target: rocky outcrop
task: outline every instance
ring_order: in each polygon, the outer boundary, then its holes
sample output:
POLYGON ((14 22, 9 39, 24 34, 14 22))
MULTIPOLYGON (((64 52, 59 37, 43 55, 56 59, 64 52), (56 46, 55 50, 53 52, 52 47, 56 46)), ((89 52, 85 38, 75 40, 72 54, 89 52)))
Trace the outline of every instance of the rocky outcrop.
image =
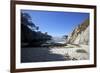
POLYGON ((30 48, 30 46, 34 47, 32 46, 37 47, 35 46, 40 46, 46 42, 46 41, 51 40, 52 36, 51 36, 47 33, 48 32, 44 33, 41 31, 39 31, 39 27, 35 25, 36 24, 32 21, 30 20, 32 20, 30 15, 26 13, 21 13, 21 47, 24 47, 29 46, 30 48))
POLYGON ((88 44, 89 42, 89 19, 86 19, 83 23, 76 27, 73 31, 68 37, 68 43, 75 44, 88 44))

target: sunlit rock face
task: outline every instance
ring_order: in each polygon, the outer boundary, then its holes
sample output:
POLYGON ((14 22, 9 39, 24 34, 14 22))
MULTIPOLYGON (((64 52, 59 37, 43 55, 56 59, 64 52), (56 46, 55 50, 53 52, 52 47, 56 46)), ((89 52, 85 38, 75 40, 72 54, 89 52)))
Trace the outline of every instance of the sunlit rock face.
POLYGON ((75 28, 71 34, 69 35, 68 39, 68 43, 75 44, 89 44, 89 19, 86 20, 81 24, 75 28))

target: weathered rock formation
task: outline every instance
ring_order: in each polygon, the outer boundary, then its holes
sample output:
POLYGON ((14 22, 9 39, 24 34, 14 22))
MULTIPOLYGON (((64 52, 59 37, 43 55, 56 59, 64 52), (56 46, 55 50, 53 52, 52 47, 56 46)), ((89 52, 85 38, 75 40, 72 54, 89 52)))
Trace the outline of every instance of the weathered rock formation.
POLYGON ((68 37, 68 43, 75 44, 88 44, 89 42, 89 19, 86 19, 83 23, 76 27, 73 31, 68 37))

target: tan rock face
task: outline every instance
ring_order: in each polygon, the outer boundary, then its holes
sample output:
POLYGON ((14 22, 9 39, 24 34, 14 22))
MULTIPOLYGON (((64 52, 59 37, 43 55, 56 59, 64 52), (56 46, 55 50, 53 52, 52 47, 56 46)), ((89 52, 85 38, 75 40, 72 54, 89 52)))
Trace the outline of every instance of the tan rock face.
POLYGON ((86 20, 81 24, 75 28, 71 34, 68 39, 68 43, 75 44, 88 44, 89 42, 89 19, 86 20))

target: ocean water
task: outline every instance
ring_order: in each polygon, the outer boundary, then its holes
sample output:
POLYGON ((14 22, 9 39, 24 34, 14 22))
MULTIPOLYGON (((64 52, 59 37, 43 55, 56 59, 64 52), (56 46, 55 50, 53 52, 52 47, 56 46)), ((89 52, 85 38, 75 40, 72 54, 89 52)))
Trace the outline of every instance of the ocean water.
POLYGON ((68 40, 62 37, 52 37, 52 40, 47 41, 49 42, 58 43, 66 43, 66 40, 68 40))

